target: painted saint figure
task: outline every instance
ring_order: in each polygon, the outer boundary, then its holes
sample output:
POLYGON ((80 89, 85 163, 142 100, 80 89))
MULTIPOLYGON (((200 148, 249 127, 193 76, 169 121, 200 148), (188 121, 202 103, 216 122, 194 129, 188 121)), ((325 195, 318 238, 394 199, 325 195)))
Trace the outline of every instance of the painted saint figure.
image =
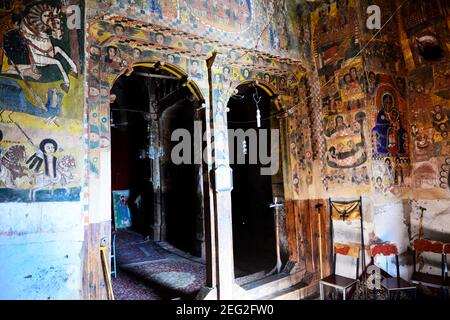
POLYGON ((407 142, 407 137, 406 132, 402 127, 400 123, 400 115, 394 103, 394 98, 390 93, 386 92, 381 95, 381 108, 377 116, 377 121, 375 126, 372 130, 372 135, 374 150, 376 153, 380 154, 397 156, 398 154, 402 154, 406 152, 407 142))
POLYGON ((55 140, 51 139, 45 139, 41 141, 39 146, 39 150, 28 159, 26 163, 29 165, 29 169, 35 171, 36 173, 40 171, 43 163, 44 165, 44 171, 46 176, 50 178, 56 178, 56 165, 57 159, 54 154, 57 150, 57 144, 55 140))
POLYGON ((29 198, 33 201, 35 200, 37 191, 44 189, 50 189, 52 193, 55 186, 59 183, 69 194, 69 189, 67 185, 74 180, 74 176, 72 172, 76 166, 75 158, 71 155, 65 155, 59 160, 55 155, 58 149, 58 146, 55 140, 48 138, 42 140, 39 146, 39 150, 28 159, 26 163, 28 164, 30 170, 34 171, 34 177, 35 183, 33 188, 29 192, 29 198), (43 167, 43 171, 41 171, 42 165, 43 167))
POLYGON ((40 79, 42 75, 37 67, 45 67, 51 65, 57 66, 64 82, 61 85, 61 89, 68 93, 70 85, 68 74, 63 65, 57 56, 59 54, 70 67, 70 72, 77 77, 77 66, 67 54, 67 53, 58 46, 53 45, 53 40, 62 40, 64 31, 60 9, 47 4, 35 4, 25 9, 25 15, 21 19, 19 27, 11 30, 5 34, 3 44, 4 52, 8 58, 9 66, 8 70, 2 70, 2 73, 6 73, 17 74, 22 77, 28 76, 36 80, 40 79))

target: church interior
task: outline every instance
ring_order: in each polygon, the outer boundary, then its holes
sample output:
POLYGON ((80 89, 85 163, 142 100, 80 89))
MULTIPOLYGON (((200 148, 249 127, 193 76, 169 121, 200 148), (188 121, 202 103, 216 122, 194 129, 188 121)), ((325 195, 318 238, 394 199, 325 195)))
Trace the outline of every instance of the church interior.
POLYGON ((449 301, 450 291, 450 2, 443 0, 259 0, 0 0, 0 300, 396 300, 449 301))

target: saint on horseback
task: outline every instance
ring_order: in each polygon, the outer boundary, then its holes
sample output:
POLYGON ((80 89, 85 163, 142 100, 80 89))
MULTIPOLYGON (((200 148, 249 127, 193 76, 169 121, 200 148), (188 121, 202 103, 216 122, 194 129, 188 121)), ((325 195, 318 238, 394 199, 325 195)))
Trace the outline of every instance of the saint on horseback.
POLYGON ((57 66, 64 81, 60 88, 68 92, 70 85, 68 75, 62 64, 56 57, 58 54, 67 62, 70 67, 70 71, 76 78, 77 74, 77 67, 71 58, 58 46, 53 45, 52 39, 58 40, 62 40, 63 36, 63 31, 61 14, 59 9, 44 3, 40 4, 36 4, 26 9, 24 15, 21 19, 17 19, 16 27, 7 32, 4 36, 3 47, 4 52, 8 59, 9 64, 14 67, 2 73, 17 74, 23 78, 27 76, 36 80, 40 79, 42 75, 37 67, 45 67, 51 65, 57 66))

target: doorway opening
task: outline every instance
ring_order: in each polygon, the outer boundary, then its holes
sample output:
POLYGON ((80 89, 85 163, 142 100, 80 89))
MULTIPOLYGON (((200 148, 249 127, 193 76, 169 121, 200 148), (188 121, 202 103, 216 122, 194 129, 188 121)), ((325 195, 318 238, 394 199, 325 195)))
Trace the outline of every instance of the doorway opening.
POLYGON ((195 295, 195 291, 204 286, 204 228, 203 165, 194 163, 194 140, 190 139, 190 162, 175 165, 171 157, 173 148, 180 142, 172 140, 172 133, 180 128, 194 137, 194 122, 198 121, 204 124, 201 106, 203 102, 191 88, 196 85, 188 82, 186 76, 177 76, 159 64, 148 66, 135 66, 132 73, 121 75, 115 82, 111 90, 111 154, 112 212, 113 230, 116 230, 116 257, 118 265, 118 273, 146 282, 157 291, 156 295, 163 298, 195 295))
MULTIPOLYGON (((271 155, 271 129, 280 129, 279 121, 273 116, 274 110, 271 96, 256 83, 251 82, 237 86, 237 94, 231 97, 228 104, 229 111, 227 116, 228 124, 228 129, 256 132, 256 140, 249 135, 245 135, 245 142, 236 139, 230 149, 230 161, 233 172, 233 189, 231 193, 232 203, 233 242, 235 273, 236 278, 240 279, 266 276, 275 272, 279 269, 279 259, 275 208, 272 204, 283 201, 284 195, 282 170, 279 166, 277 173, 270 175, 262 174, 261 169, 269 165, 263 164, 259 156, 261 145, 266 144, 265 155, 271 155), (236 156, 244 153, 245 163, 239 164, 236 156), (259 155, 255 164, 251 159, 250 153, 259 155), (260 121, 257 120, 257 106, 258 104, 260 121), (265 138, 261 130, 266 130, 267 134, 265 138)), ((278 147, 278 159, 281 159, 281 151, 278 147)))

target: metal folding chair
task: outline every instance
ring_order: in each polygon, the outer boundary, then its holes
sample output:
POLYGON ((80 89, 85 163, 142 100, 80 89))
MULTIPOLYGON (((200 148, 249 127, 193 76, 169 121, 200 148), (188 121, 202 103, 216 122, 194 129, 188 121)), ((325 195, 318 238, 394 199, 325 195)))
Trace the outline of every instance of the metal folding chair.
POLYGON ((112 237, 111 256, 111 262, 112 266, 111 271, 111 276, 114 276, 114 278, 117 278, 117 274, 116 255, 116 249, 115 245, 116 239, 116 233, 113 229, 112 233, 112 237))

